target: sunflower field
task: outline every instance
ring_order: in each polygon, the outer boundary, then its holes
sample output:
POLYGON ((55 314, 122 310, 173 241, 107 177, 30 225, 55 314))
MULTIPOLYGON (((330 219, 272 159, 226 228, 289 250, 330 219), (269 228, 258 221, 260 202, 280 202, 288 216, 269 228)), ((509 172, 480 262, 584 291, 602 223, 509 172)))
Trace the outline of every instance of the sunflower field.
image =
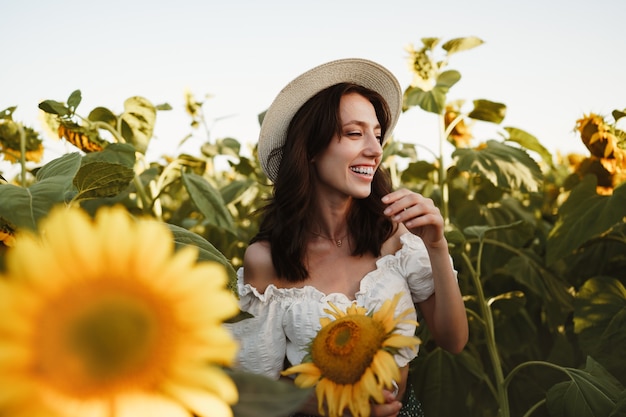
MULTIPOLYGON (((104 107, 81 109, 81 91, 76 89, 68 97, 45 100, 38 104, 52 138, 66 142, 71 151, 51 161, 45 158, 42 133, 13 119, 14 106, 0 112, 0 157, 14 164, 16 174, 0 176, 0 417, 20 415, 137 415, 136 410, 171 416, 289 416, 309 393, 289 384, 231 370, 234 343, 220 325, 224 321, 246 319, 235 312, 235 280, 248 242, 258 230, 256 212, 271 194, 271 185, 259 166, 254 145, 249 149, 233 138, 207 139, 196 153, 147 159, 158 114, 171 108, 168 104, 155 105, 143 97, 128 97, 119 115, 104 107), (106 342, 107 331, 128 335, 122 347, 106 342), (66 348, 88 352, 87 364, 76 364, 66 348), (175 351, 159 348, 163 337, 181 347, 175 351), (114 278, 130 273, 133 285, 114 278), (65 340, 57 335, 62 330, 71 335, 65 340)), ((505 126, 506 105, 478 97, 469 103, 447 101, 447 92, 461 79, 458 71, 448 68, 450 56, 480 46, 481 39, 470 37, 447 40, 428 38, 410 51, 414 80, 404 91, 404 112, 430 112, 440 125, 439 147, 428 160, 420 157, 417 145, 392 139, 385 146, 383 163, 391 173, 394 185, 410 188, 434 200, 445 217, 447 238, 468 314, 471 340, 458 356, 445 352, 430 339, 426 325, 419 325, 420 354, 411 364, 410 378, 427 416, 510 417, 613 417, 626 415, 626 134, 617 124, 626 120, 626 109, 616 109, 609 115, 583 114, 571 123, 589 152, 584 155, 553 156, 537 139, 519 127, 505 126), (482 139, 473 134, 475 122, 494 125, 498 137, 482 139), (455 150, 443 156, 444 143, 455 150)), ((188 95, 186 109, 194 132, 204 125, 203 103, 188 95)))

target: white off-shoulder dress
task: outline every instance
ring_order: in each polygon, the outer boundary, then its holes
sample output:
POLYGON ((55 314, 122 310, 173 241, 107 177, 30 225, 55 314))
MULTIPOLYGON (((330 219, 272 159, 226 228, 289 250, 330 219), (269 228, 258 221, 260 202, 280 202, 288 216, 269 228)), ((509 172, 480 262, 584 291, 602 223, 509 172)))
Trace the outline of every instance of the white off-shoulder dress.
MULTIPOLYGON (((370 311, 379 309, 385 300, 393 298, 398 292, 404 292, 396 308, 396 315, 427 299, 434 291, 434 286, 431 267, 427 252, 422 239, 408 232, 399 237, 403 246, 394 254, 385 255, 376 261, 376 269, 362 277, 359 290, 352 299, 341 293, 324 294, 312 286, 297 288, 278 288, 272 284, 262 294, 250 285, 243 282, 243 268, 238 269, 238 288, 241 309, 255 317, 226 325, 240 344, 236 368, 249 372, 277 379, 285 366, 285 357, 292 366, 301 363, 308 345, 320 329, 320 317, 329 316, 323 309, 329 309, 328 301, 343 311, 354 302, 370 311)), ((395 357, 398 366, 403 367, 418 354, 414 351, 405 347, 395 357)), ((401 328, 402 335, 414 335, 415 326, 404 323, 401 328)), ((406 319, 416 319, 414 313, 406 319)))

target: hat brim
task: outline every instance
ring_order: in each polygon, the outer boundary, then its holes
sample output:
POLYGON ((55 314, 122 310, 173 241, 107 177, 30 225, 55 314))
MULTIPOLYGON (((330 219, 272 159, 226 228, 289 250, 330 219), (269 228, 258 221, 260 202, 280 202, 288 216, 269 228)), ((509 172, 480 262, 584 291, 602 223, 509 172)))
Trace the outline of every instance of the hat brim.
POLYGON ((396 124, 402 109, 402 91, 399 83, 395 76, 384 67, 372 61, 354 58, 331 61, 316 67, 297 77, 281 90, 266 112, 261 127, 258 146, 258 155, 262 169, 270 180, 275 181, 277 176, 282 157, 282 149, 285 143, 288 127, 296 112, 313 96, 326 88, 339 83, 348 82, 363 86, 378 93, 383 97, 390 109, 391 115, 391 123, 382 142, 387 140, 396 124))

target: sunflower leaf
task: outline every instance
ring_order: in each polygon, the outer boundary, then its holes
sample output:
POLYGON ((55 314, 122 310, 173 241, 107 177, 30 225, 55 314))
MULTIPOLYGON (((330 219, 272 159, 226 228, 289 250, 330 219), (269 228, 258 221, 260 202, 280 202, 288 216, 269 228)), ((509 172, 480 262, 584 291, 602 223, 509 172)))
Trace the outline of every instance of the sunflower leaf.
POLYGON ((431 113, 442 114, 445 108, 446 96, 450 88, 460 80, 461 75, 458 71, 452 70, 442 72, 438 77, 436 84, 431 90, 427 91, 420 89, 422 88, 412 86, 406 89, 404 95, 404 107, 409 108, 414 106, 418 106, 424 110, 431 113))
POLYGON ((617 380, 592 358, 588 357, 585 369, 564 368, 571 380, 554 385, 546 394, 548 410, 552 416, 573 416, 584 417, 609 416, 615 407, 623 389, 617 380))
POLYGON ((125 112, 121 115, 122 125, 122 134, 125 139, 134 146, 138 152, 145 153, 147 149, 150 139, 152 138, 154 126, 156 121, 156 109, 147 99, 137 96, 126 100, 124 104, 125 112))
POLYGON ((595 176, 588 174, 572 191, 568 198, 559 209, 559 217, 554 227, 549 233, 546 248, 546 260, 549 265, 570 254, 590 239, 608 231, 626 216, 626 183, 615 188, 611 196, 597 195, 596 190, 597 180, 595 176))
POLYGON ((474 48, 484 43, 484 41, 477 37, 473 36, 458 38, 452 39, 446 42, 442 45, 442 49, 446 50, 449 55, 474 48))
POLYGON ((499 124, 502 122, 506 114, 506 105, 499 103, 483 99, 474 100, 474 108, 468 115, 469 118, 499 124))
POLYGON ((619 280, 604 275, 587 280, 583 285, 574 301, 574 331, 577 335, 584 353, 591 355, 599 361, 612 373, 616 375, 626 375, 626 364, 623 358, 623 348, 626 344, 626 289, 619 280))
POLYGON ((517 143, 524 147, 525 149, 536 152, 542 159, 545 163, 552 167, 553 165, 552 155, 539 141, 536 137, 524 131, 524 130, 512 127, 505 127, 504 130, 508 133, 509 137, 506 140, 517 143))
POLYGON ((456 168, 460 171, 475 173, 488 180, 496 187, 507 190, 519 190, 523 192, 537 192, 542 181, 542 174, 538 165, 524 150, 512 147, 494 140, 489 140, 484 148, 478 149, 460 148, 455 150, 452 156, 457 159, 456 168))
POLYGON ((183 173, 182 177, 184 185, 188 192, 192 201, 208 222, 213 225, 228 231, 232 231, 234 222, 230 213, 227 209, 222 197, 220 193, 205 179, 201 176, 191 173, 183 173))
POLYGON ((281 417, 289 415, 298 410, 303 403, 308 399, 312 392, 312 389, 301 389, 290 383, 279 380, 278 381, 259 375, 237 371, 232 371, 228 374, 233 380, 237 386, 239 394, 239 401, 232 408, 235 417, 281 417))
POLYGON ((46 216, 54 205, 70 200, 75 191, 71 181, 80 166, 81 156, 77 153, 70 153, 52 161, 42 167, 37 173, 35 183, 27 188, 16 186, 12 184, 0 184, 0 217, 6 220, 18 228, 23 227, 35 230, 40 219, 46 216))
POLYGON ((198 256, 198 261, 213 261, 222 264, 225 268, 229 278, 229 282, 228 286, 232 291, 236 290, 237 277, 236 272, 227 258, 214 246, 200 235, 182 227, 172 224, 166 223, 173 235, 176 247, 179 248, 189 245, 197 247, 199 251, 198 256))

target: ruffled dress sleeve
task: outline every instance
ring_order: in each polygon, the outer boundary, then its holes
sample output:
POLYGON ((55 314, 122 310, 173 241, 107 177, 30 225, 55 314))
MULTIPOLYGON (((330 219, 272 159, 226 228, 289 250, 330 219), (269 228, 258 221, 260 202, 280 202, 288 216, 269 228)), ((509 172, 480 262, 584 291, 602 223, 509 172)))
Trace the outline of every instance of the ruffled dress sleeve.
POLYGON ((237 271, 238 279, 238 290, 240 298, 240 309, 254 316, 235 323, 224 324, 231 332, 240 345, 235 368, 245 371, 266 376, 273 379, 278 379, 283 368, 286 351, 286 338, 283 328, 283 318, 284 312, 274 294, 277 289, 273 286, 269 286, 263 294, 259 293, 255 288, 243 282, 243 269, 241 268, 237 271))
POLYGON ((405 278, 408 284, 413 302, 417 304, 429 298, 434 292, 434 282, 430 260, 425 246, 421 238, 411 233, 406 233, 399 238, 403 244, 402 249, 397 253, 399 271, 405 278))

